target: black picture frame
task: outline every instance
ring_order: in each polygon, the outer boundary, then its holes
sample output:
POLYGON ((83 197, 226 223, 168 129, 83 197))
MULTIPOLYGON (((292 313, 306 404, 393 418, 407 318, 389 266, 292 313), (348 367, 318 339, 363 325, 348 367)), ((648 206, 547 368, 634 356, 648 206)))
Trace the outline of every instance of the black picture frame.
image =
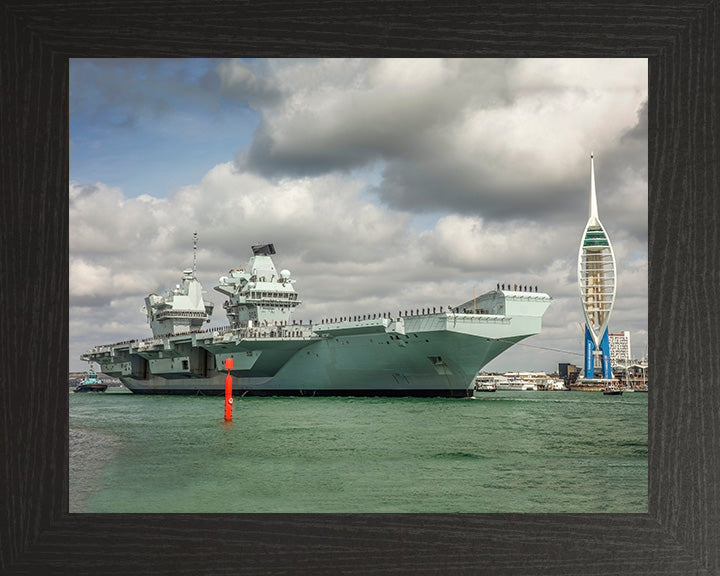
POLYGON ((720 12, 718 0, 675 2, 476 2, 382 1, 214 2, 111 0, 93 3, 5 0, 0 9, 0 296, 0 574, 430 574, 651 574, 655 575, 720 574, 720 411, 718 325, 718 245, 720 81, 719 51, 720 12), (652 376, 649 398, 649 514, 406 514, 374 515, 68 514, 68 137, 68 57, 202 57, 217 56, 470 56, 641 57, 649 59, 649 346, 652 376))

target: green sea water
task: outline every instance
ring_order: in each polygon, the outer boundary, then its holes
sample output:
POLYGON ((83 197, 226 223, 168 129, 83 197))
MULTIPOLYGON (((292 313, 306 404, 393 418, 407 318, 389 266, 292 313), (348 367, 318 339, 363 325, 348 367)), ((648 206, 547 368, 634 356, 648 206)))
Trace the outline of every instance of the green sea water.
POLYGON ((70 434, 70 512, 204 512, 208 513, 301 512, 400 513, 408 512, 481 513, 505 512, 647 513, 648 502, 647 394, 633 393, 615 396, 584 392, 531 392, 497 391, 476 399, 297 397, 235 398, 232 423, 224 423, 224 398, 220 397, 145 396, 108 390, 105 394, 69 394, 70 434))

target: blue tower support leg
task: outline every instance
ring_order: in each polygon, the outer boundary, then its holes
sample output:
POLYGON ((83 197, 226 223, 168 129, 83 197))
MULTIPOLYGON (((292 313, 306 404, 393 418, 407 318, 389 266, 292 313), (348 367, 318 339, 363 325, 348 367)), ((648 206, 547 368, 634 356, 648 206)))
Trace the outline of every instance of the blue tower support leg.
POLYGON ((606 328, 601 341, 602 362, 602 366, 603 378, 608 379, 612 379, 612 374, 611 361, 609 347, 609 340, 608 329, 606 328))
POLYGON ((594 379, 594 348, 595 350, 594 342, 592 336, 588 327, 586 325, 585 340, 585 369, 584 373, 586 378, 594 379))

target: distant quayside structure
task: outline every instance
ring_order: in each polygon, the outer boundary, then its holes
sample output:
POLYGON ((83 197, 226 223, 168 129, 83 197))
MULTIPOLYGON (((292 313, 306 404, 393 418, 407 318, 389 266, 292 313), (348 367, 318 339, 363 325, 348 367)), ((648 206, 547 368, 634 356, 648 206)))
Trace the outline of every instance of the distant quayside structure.
POLYGON ((616 295, 616 263, 613 250, 608 236, 598 216, 597 198, 595 183, 593 155, 591 153, 591 181, 589 218, 583 233, 578 256, 578 281, 582 306, 586 322, 585 339, 585 349, 584 380, 613 380, 609 347, 608 326, 616 295), (596 368, 601 376, 596 378, 596 368))

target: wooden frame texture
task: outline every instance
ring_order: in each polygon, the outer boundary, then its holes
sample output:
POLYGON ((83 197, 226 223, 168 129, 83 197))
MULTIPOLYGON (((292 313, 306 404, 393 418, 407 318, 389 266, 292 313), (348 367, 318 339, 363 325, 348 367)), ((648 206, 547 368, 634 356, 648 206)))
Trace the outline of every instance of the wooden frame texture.
POLYGON ((282 2, 119 0, 45 2, 6 0, 0 6, 0 300, 0 572, 4 574, 350 574, 409 573, 541 575, 593 574, 720 575, 720 296, 718 229, 720 186, 720 0, 691 0, 683 3, 643 0, 513 2, 345 1, 282 2), (649 514, 383 515, 304 514, 300 515, 102 515, 68 514, 68 404, 67 395, 68 337, 68 59, 74 57, 221 56, 591 56, 648 58, 650 79, 649 192, 650 355, 653 375, 649 397, 649 514))

